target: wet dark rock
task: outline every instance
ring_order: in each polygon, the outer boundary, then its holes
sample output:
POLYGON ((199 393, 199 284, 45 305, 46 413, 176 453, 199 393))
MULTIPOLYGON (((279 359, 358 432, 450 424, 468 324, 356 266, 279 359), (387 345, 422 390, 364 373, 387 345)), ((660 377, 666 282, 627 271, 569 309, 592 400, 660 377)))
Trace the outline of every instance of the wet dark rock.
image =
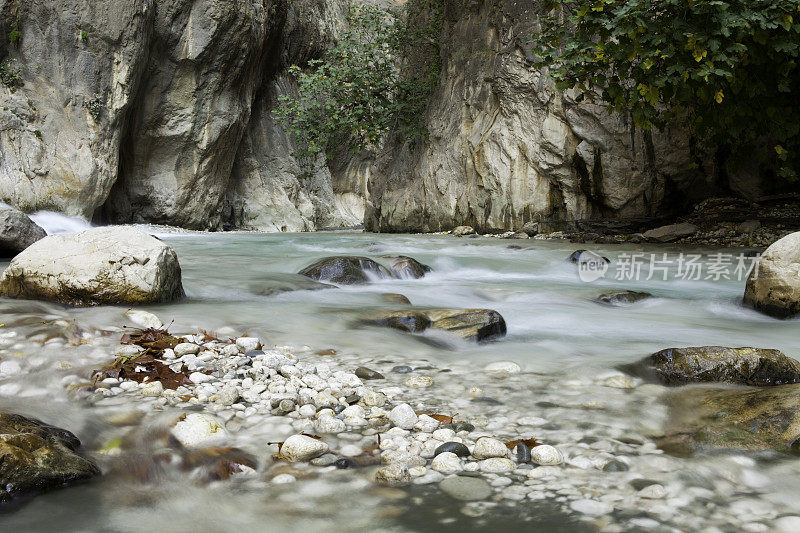
POLYGON ((359 394, 355 393, 350 395, 345 398, 346 403, 350 405, 354 404, 361 400, 361 396, 359 394))
POLYGON ((385 293, 381 295, 382 300, 388 303, 406 305, 411 305, 410 300, 405 296, 401 294, 391 293, 385 293))
POLYGON ((385 379, 384 375, 379 372, 370 369, 365 367, 358 367, 355 372, 355 375, 361 379, 368 380, 385 379))
POLYGON ((603 466, 603 471, 608 472, 624 472, 629 470, 628 466, 624 462, 617 460, 612 460, 607 463, 603 466))
POLYGON ((658 446, 668 453, 679 456, 687 456, 698 450, 710 448, 764 450, 775 450, 793 454, 792 446, 800 437, 800 383, 764 388, 733 389, 713 388, 682 388, 676 390, 666 398, 670 416, 665 431, 665 436, 657 441, 658 446))
POLYGON ((466 457, 470 455, 469 449, 462 443, 450 441, 451 442, 446 442, 436 448, 434 452, 434 456, 438 455, 445 452, 450 452, 460 457, 466 457))
POLYGON ((400 312, 389 312, 379 313, 375 316, 363 319, 366 323, 370 323, 375 325, 392 328, 411 333, 418 333, 423 331, 430 327, 432 322, 430 318, 424 313, 416 311, 404 311, 400 312))
POLYGON ((634 479, 634 480, 630 481, 630 485, 636 490, 638 491, 652 485, 660 484, 660 482, 656 480, 648 479, 644 478, 634 479))
POLYGON ((413 369, 409 366, 403 365, 400 365, 393 367, 391 371, 394 373, 398 373, 403 374, 412 372, 413 369))
POLYGON ((32 221, 26 214, 12 207, 0 204, 0 258, 10 258, 16 255, 34 243, 47 236, 45 230, 32 221))
MULTIPOLYGON (((580 249, 573 252, 566 260, 574 264, 577 264, 581 255, 588 250, 580 249)), ((606 263, 611 263, 610 259, 606 257, 602 256, 603 261, 604 259, 606 263)), ((589 253, 594 253, 593 251, 589 253)))
POLYGON ((326 281, 346 285, 369 283, 373 277, 384 278, 393 278, 391 272, 385 267, 366 257, 352 256, 334 256, 321 259, 300 271, 299 274, 318 281, 326 281))
POLYGON ((428 265, 423 264, 412 258, 407 256, 399 256, 385 255, 380 257, 389 263, 389 269, 395 277, 403 279, 416 279, 424 277, 424 275, 432 270, 428 265))
POLYGON ((527 445, 523 443, 518 443, 516 449, 517 459, 518 463, 529 463, 531 459, 531 450, 527 445))
POLYGON ((340 404, 338 404, 332 408, 335 414, 340 414, 345 408, 345 406, 340 404))
POLYGON ((91 478, 101 473, 95 464, 77 453, 81 442, 69 431, 48 425, 40 421, 13 414, 0 413, 0 494, 0 501, 6 501, 19 496, 31 495, 91 478))
POLYGON ((264 353, 263 350, 251 350, 245 353, 245 357, 253 358, 257 356, 261 356, 265 354, 264 353))
POLYGON ((645 292, 627 290, 619 291, 604 293, 598 296, 595 301, 599 303, 614 306, 619 306, 631 304, 652 297, 652 294, 645 292))
POLYGON ((335 467, 339 469, 348 469, 357 468, 358 464, 352 459, 346 458, 341 458, 334 462, 335 467))
POLYGON ((451 429, 457 433, 463 431, 472 432, 475 428, 473 424, 465 422, 459 422, 457 423, 452 423, 441 426, 444 428, 451 429))
POLYGON ((800 362, 786 356, 778 350, 745 347, 739 348, 731 348, 715 346, 705 347, 673 348, 663 350, 647 357, 635 364, 624 367, 627 372, 646 378, 652 378, 666 385, 679 385, 691 383, 714 382, 723 382, 756 386, 765 386, 800 383, 800 362))
POLYGON ((393 328, 412 333, 419 333, 431 328, 450 332, 468 341, 481 341, 490 340, 506 334, 506 325, 502 316, 495 311, 486 309, 431 309, 429 310, 410 310, 381 312, 363 316, 361 320, 363 323, 393 328))

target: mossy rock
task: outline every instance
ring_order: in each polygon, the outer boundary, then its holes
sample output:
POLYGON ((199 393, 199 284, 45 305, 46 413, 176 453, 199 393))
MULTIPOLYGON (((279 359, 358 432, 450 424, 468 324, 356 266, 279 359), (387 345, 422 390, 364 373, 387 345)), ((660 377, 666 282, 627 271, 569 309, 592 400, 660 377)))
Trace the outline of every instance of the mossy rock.
POLYGON ((716 346, 673 348, 660 351, 645 358, 635 364, 623 367, 627 372, 671 386, 695 383, 722 382, 754 386, 767 386, 800 383, 800 362, 786 356, 778 350, 746 347, 734 348, 716 346))
POLYGON ((13 498, 34 494, 91 478, 101 473, 96 465, 76 452, 81 442, 70 432, 21 415, 0 413, 0 494, 0 501, 7 501, 13 498))

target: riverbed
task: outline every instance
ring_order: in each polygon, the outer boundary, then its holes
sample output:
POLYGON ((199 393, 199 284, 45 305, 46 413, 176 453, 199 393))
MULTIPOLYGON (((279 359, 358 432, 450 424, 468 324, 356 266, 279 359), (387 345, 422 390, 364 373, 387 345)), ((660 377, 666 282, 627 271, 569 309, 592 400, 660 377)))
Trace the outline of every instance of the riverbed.
MULTIPOLYGON (((411 366, 414 374, 433 376, 434 385, 421 391, 403 390, 399 395, 408 402, 482 421, 485 432, 504 437, 533 436, 562 450, 568 462, 549 478, 494 482, 504 475, 489 476, 497 493, 486 502, 464 503, 439 493, 435 484, 396 488, 376 487, 366 469, 309 468, 292 484, 270 484, 270 441, 280 441, 293 431, 286 422, 271 421, 231 431, 231 442, 259 458, 260 473, 250 479, 202 483, 178 469, 162 468, 146 476, 126 475, 149 460, 129 451, 113 458, 94 454, 107 475, 90 483, 45 494, 0 517, 5 527, 29 531, 233 531, 454 531, 466 528, 516 530, 537 526, 549 531, 602 531, 703 529, 768 531, 794 513, 794 495, 800 488, 800 466, 793 457, 769 453, 703 453, 687 459, 664 455, 652 442, 668 416, 659 396, 666 389, 633 379, 631 387, 614 386, 621 365, 668 347, 714 345, 776 348, 793 357, 800 355, 796 320, 778 321, 741 306, 744 279, 676 279, 679 253, 696 253, 707 268, 720 252, 739 254, 742 250, 690 250, 667 246, 602 245, 590 249, 618 264, 632 253, 642 253, 645 263, 637 279, 613 279, 613 272, 593 282, 581 281, 575 265, 565 260, 577 247, 567 242, 430 235, 381 235, 347 231, 298 234, 209 234, 164 232, 149 229, 175 249, 181 262, 186 299, 176 304, 146 307, 178 333, 225 330, 260 338, 264 344, 290 347, 301 358, 352 370, 363 364, 386 375, 384 387, 400 387, 408 375, 391 371, 398 366, 411 366), (403 294, 417 307, 492 308, 505 317, 508 333, 504 338, 477 345, 441 335, 417 336, 360 324, 359 316, 398 307, 382 298, 385 293, 403 294), (406 254, 433 268, 423 279, 376 280, 367 285, 308 291, 294 273, 323 256, 406 254), (621 289, 647 291, 654 297, 626 307, 605 306, 592 301, 599 293, 621 289), (503 377, 487 375, 483 367, 497 361, 515 361, 523 372, 503 377), (666 494, 649 500, 640 494, 636 480, 652 480, 665 488, 666 494), (584 513, 573 503, 589 499, 612 507, 609 513, 584 513), (649 277, 649 257, 670 258, 666 271, 649 277), (601 466, 615 457, 627 463, 624 472, 607 472, 601 466), (482 390, 481 397, 469 396, 475 386, 482 390)), ((20 373, 0 376, 0 407, 65 427, 80 437, 90 455, 128 432, 141 439, 174 412, 145 406, 142 420, 123 429, 107 422, 112 415, 138 409, 117 397, 92 402, 70 391, 75 375, 85 377, 112 357, 120 335, 98 336, 90 344, 74 346, 46 342, 49 323, 65 319, 86 331, 107 330, 127 324, 121 307, 74 309, 49 304, 0 300, 1 356, 20 363, 20 373)))

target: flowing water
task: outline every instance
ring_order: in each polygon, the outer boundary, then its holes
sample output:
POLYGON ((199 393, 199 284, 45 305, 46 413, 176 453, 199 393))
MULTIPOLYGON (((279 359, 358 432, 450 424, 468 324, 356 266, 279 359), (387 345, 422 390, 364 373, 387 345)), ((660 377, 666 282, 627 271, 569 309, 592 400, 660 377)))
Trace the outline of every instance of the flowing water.
MULTIPOLYGON (((491 361, 516 361, 525 372, 505 385, 482 384, 500 404, 485 407, 485 417, 508 417, 510 411, 545 417, 550 422, 535 433, 557 445, 569 446, 586 434, 596 439, 633 432, 645 435, 664 420, 664 409, 648 388, 638 392, 597 385, 597 378, 659 349, 678 346, 715 345, 777 348, 792 356, 800 355, 797 321, 777 321, 742 307, 743 280, 648 280, 646 267, 640 280, 603 279, 590 283, 580 281, 575 266, 565 260, 577 247, 565 242, 507 240, 429 235, 380 235, 350 232, 302 234, 159 234, 179 253, 187 299, 180 303, 147 307, 178 332, 229 327, 273 344, 337 350, 329 361, 365 360, 388 376, 393 365, 411 361, 440 369, 459 368, 448 383, 443 371, 441 396, 458 395, 475 382, 485 383, 482 368, 491 361), (496 309, 506 319, 509 334, 501 340, 480 345, 411 336, 391 330, 359 326, 355 320, 363 314, 397 307, 382 300, 382 293, 401 293, 416 306, 496 309), (378 280, 368 285, 325 290, 277 290, 303 287, 303 280, 293 274, 322 256, 405 254, 431 266, 434 271, 420 280, 378 280), (655 297, 628 307, 601 306, 591 299, 612 288, 648 291, 655 297)), ((378 489, 357 472, 337 472, 301 481, 291 488, 272 486, 268 482, 199 484, 179 472, 162 472, 143 481, 130 479, 122 470, 92 483, 43 495, 0 518, 4 530, 47 531, 260 531, 341 530, 432 531, 487 527, 516 530, 533 525, 554 531, 612 526, 577 520, 560 506, 558 497, 502 503, 478 523, 456 503, 432 488, 378 489)), ((68 395, 62 379, 79 370, 85 375, 110 355, 102 346, 81 346, 65 352, 59 344, 29 344, 23 339, 43 333, 42 322, 64 317, 83 327, 106 328, 123 324, 122 308, 66 309, 57 305, 0 300, 2 331, 19 333, 0 352, 26 362, 26 373, 0 379, 0 407, 38 417, 79 434, 88 449, 96 449, 121 430, 100 421, 107 413, 128 408, 122 405, 91 406, 68 395)), ((666 484, 683 482, 706 497, 668 502, 685 508, 647 514, 670 524, 669 512, 708 518, 717 515, 724 531, 736 521, 766 523, 791 509, 793 493, 800 489, 800 469, 793 458, 739 454, 705 454, 687 460, 654 455, 659 462, 644 473, 660 472, 666 484)), ((263 458, 268 456, 266 428, 236 442, 263 458)), ((635 250, 631 245, 591 247, 614 261, 635 250)), ((574 474, 588 483, 607 483, 610 473, 574 474)), ((635 531, 632 513, 611 520, 635 531)), ((657 246, 642 251, 675 254, 689 250, 657 246)), ((611 481, 608 490, 626 481, 611 481)), ((436 397, 436 385, 425 393, 436 397)))

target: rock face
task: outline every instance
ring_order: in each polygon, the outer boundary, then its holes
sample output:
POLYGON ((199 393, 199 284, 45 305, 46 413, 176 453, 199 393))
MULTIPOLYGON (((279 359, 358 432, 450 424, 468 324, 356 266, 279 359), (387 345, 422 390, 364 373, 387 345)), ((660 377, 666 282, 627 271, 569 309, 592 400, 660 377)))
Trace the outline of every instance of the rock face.
MULTIPOLYGON (((664 214, 681 201, 707 197, 716 186, 703 168, 703 156, 691 156, 690 137, 680 130, 652 133, 635 130, 625 116, 608 116, 602 106, 576 102, 573 93, 559 94, 546 74, 533 70, 528 37, 536 31, 539 5, 509 0, 488 3, 442 0, 443 28, 440 38, 442 72, 424 117, 430 136, 413 144, 391 137, 375 152, 344 155, 309 172, 293 158, 294 142, 272 116, 281 96, 296 94, 297 86, 286 68, 320 58, 336 39, 351 3, 344 0, 176 0, 168 2, 152 0, 0 0, 0 58, 19 64, 20 82, 0 91, 0 199, 26 211, 52 209, 102 222, 157 222, 197 229, 220 229, 231 226, 274 231, 302 231, 362 224, 381 231, 432 231, 470 225, 479 231, 522 229, 525 223, 597 218, 621 218, 664 214), (9 44, 10 20, 18 20, 22 36, 18 47, 9 44)), ((744 175, 726 167, 733 190, 749 190, 744 175)), ((390 9, 396 4, 387 0, 369 0, 390 9)))
POLYGON ((702 388, 680 389, 666 398, 670 409, 670 421, 664 438, 660 440, 659 446, 666 451, 678 455, 687 455, 698 449, 709 447, 755 449, 773 449, 786 452, 797 453, 797 440, 800 435, 800 385, 793 384, 759 389, 726 389, 702 388))
POLYGON ((96 465, 76 452, 81 442, 70 432, 19 415, 3 413, 0 416, 0 455, 3 459, 0 463, 0 501, 6 501, 12 498, 36 493, 88 479, 101 474, 96 465))
POLYGON ((367 283, 376 278, 389 278, 393 277, 387 268, 367 257, 349 256, 335 256, 322 259, 303 269, 298 273, 314 280, 323 281, 346 285, 367 283))
POLYGON ((166 302, 179 298, 183 295, 180 266, 175 252, 159 240, 135 229, 122 227, 97 228, 73 235, 52 235, 40 240, 13 259, 0 281, 0 294, 14 298, 47 300, 74 305, 122 304, 140 304, 166 302))
POLYGON ((690 383, 723 382, 755 386, 764 386, 800 383, 800 362, 790 358, 777 350, 750 348, 730 348, 715 346, 708 347, 674 348, 663 350, 647 357, 631 368, 634 373, 647 377, 654 376, 662 383, 668 385, 680 385, 690 383))
POLYGON ((0 204, 0 258, 5 258, 12 257, 19 253, 37 241, 45 237, 47 232, 36 224, 26 215, 18 210, 2 204, 0 204))
POLYGON ((522 228, 526 222, 549 218, 558 220, 651 215, 664 209, 668 189, 687 190, 704 182, 691 163, 689 136, 676 131, 649 134, 635 129, 625 117, 608 115, 602 106, 576 103, 573 93, 559 94, 550 79, 533 69, 528 38, 536 31, 539 4, 509 0, 487 3, 463 3, 453 0, 445 1, 445 22, 440 42, 443 46, 441 84, 431 97, 426 121, 431 137, 421 146, 402 145, 371 177, 371 199, 365 224, 367 228, 388 231, 439 231, 466 224, 481 232, 522 228))
POLYGON ((800 231, 789 235, 777 241, 767 248, 760 260, 757 268, 752 271, 747 281, 743 303, 769 315, 781 318, 789 317, 800 313, 800 231))
POLYGON ((409 310, 374 313, 361 319, 366 323, 398 329, 413 333, 419 333, 431 328, 450 332, 468 341, 484 341, 504 336, 506 332, 506 324, 503 318, 497 311, 486 309, 470 309, 466 310, 450 309, 430 309, 428 310, 409 310))

